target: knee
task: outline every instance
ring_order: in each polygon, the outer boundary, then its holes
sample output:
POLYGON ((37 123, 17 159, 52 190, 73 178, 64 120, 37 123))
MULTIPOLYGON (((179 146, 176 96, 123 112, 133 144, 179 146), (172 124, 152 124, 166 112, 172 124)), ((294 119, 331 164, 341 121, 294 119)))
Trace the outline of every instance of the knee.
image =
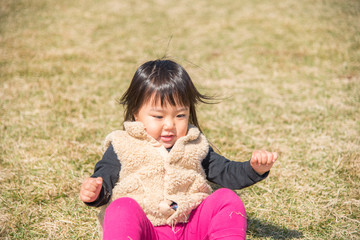
POLYGON ((217 190, 213 193, 215 199, 221 199, 222 202, 226 202, 232 204, 238 204, 243 205, 243 203, 240 197, 232 190, 226 188, 222 188, 217 190))
POLYGON ((125 213, 137 212, 136 211, 142 210, 142 208, 140 206, 134 199, 126 197, 122 197, 124 198, 120 198, 113 201, 106 209, 105 215, 108 213, 114 213, 114 212, 126 214, 125 213))
MULTIPOLYGON (((103 239, 125 239, 124 234, 127 235, 130 233, 135 235, 141 233, 142 225, 146 216, 142 210, 140 206, 134 199, 125 197, 114 200, 106 209, 104 218, 102 226, 103 226, 103 239)), ((137 237, 132 238, 135 239, 141 239, 143 238, 137 237)))
POLYGON ((221 188, 217 190, 212 194, 220 196, 221 198, 230 199, 235 198, 239 198, 239 197, 233 190, 226 188, 221 188))

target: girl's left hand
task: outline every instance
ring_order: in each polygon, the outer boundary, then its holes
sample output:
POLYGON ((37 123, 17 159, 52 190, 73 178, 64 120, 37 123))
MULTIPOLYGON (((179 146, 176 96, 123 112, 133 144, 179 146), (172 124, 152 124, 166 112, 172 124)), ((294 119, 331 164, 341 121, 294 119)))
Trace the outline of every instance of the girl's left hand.
POLYGON ((263 150, 257 150, 252 153, 252 157, 251 158, 250 163, 253 169, 260 175, 262 175, 271 169, 276 160, 277 160, 278 156, 277 152, 270 152, 263 150))

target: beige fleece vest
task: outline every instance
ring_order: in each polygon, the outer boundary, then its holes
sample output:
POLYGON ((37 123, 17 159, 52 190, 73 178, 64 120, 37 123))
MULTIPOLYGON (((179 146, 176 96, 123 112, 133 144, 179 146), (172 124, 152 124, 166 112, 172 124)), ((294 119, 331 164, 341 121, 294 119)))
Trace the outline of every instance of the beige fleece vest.
MULTIPOLYGON (((136 200, 142 208, 154 226, 165 225, 172 225, 187 222, 191 211, 197 207, 212 191, 211 187, 207 184, 205 174, 201 164, 202 160, 206 157, 209 149, 209 145, 205 137, 196 127, 190 126, 187 135, 178 139, 169 153, 160 143, 147 134, 142 123, 138 122, 124 122, 125 131, 114 131, 108 135, 105 141, 105 147, 108 147, 111 143, 121 163, 121 170, 119 179, 113 190, 113 194, 109 203, 116 199, 123 197, 130 197, 136 200), (176 202, 178 206, 177 211, 173 210, 170 206, 171 202, 176 202)), ((101 225, 106 207, 107 206, 103 206, 99 215, 101 225)))

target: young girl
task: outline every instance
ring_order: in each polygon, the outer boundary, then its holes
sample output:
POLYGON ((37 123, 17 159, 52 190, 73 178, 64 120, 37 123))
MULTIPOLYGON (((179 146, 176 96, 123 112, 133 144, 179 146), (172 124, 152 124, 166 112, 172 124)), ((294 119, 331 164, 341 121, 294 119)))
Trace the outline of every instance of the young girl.
POLYGON ((256 183, 267 177, 272 166, 277 158, 277 153, 269 152, 262 150, 253 152, 250 160, 246 162, 237 162, 228 160, 214 151, 202 133, 197 119, 195 107, 198 102, 206 103, 209 98, 199 93, 185 70, 178 64, 170 60, 157 60, 147 62, 138 68, 128 89, 120 100, 125 107, 124 130, 114 131, 107 136, 105 142, 107 149, 101 161, 96 164, 94 174, 81 185, 80 199, 90 206, 102 206, 99 216, 103 231, 103 239, 187 239, 192 240, 215 239, 246 239, 246 213, 242 201, 231 189, 241 189, 256 183), (225 187, 213 192, 206 180, 225 187))

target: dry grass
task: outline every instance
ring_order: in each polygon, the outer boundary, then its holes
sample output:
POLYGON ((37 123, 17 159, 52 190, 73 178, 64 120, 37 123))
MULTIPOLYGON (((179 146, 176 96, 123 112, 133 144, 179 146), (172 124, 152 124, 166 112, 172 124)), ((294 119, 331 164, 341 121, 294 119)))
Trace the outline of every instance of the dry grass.
POLYGON ((101 143, 108 132, 121 127, 122 109, 114 102, 126 88, 137 66, 147 60, 167 55, 182 63, 202 91, 226 98, 220 104, 200 107, 200 119, 207 136, 227 157, 241 161, 246 160, 253 149, 264 148, 278 151, 281 157, 266 181, 238 192, 245 203, 249 218, 249 239, 360 239, 360 39, 360 4, 357 0, 289 1, 204 1, 182 1, 177 3, 162 0, 142 1, 105 1, 2 0, 0 4, 0 174, 1 189, 0 202, 0 239, 97 239, 95 209, 86 208, 77 198, 81 181, 92 172, 94 165, 102 155, 101 143))

